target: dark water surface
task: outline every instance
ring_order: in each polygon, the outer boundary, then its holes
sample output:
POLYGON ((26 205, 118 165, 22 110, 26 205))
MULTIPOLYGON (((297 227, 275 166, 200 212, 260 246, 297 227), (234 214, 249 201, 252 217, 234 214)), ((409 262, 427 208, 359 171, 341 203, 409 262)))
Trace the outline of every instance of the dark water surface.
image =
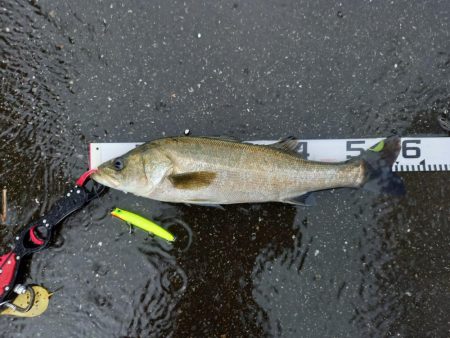
MULTIPOLYGON (((275 139, 289 135, 305 138, 380 137, 396 132, 402 135, 444 135, 435 119, 450 108, 450 7, 448 1, 350 1, 339 3, 327 1, 100 1, 0 0, 0 184, 9 188, 10 208, 7 224, 1 228, 1 244, 5 252, 19 227, 45 211, 86 168, 88 142, 143 141, 167 135, 181 135, 187 127, 195 135, 227 135, 245 139, 275 139)), ((302 208, 278 204, 236 205, 218 209, 161 203, 112 191, 68 219, 62 226, 51 249, 35 255, 28 269, 28 280, 56 291, 45 314, 35 319, 0 318, 1 337, 161 337, 241 337, 262 336, 297 337, 450 337, 450 197, 449 173, 403 173, 408 192, 405 198, 378 197, 363 191, 343 190, 318 193, 316 207, 302 208), (133 210, 167 225, 180 237, 174 246, 147 237, 142 231, 128 232, 127 226, 109 216, 108 211, 113 205, 133 210)))

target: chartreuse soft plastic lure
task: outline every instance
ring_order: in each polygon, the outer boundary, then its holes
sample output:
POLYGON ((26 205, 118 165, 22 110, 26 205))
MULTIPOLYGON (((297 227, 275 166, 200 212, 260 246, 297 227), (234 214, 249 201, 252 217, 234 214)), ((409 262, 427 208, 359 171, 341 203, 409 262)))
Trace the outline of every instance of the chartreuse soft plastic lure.
POLYGON ((368 149, 374 152, 379 152, 383 150, 385 144, 384 140, 382 140, 370 148, 368 149))
POLYGON ((134 226, 138 227, 159 237, 171 242, 175 241, 175 236, 165 229, 155 223, 154 222, 134 213, 119 208, 115 208, 110 214, 134 226))

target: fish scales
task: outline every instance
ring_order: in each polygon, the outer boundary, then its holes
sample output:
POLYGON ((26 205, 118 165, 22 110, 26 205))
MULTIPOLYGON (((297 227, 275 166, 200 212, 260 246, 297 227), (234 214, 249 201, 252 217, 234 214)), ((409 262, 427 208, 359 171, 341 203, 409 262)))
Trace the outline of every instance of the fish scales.
POLYGON ((234 200, 240 202, 247 201, 282 200, 300 195, 307 191, 342 186, 355 186, 359 184, 358 175, 362 174, 359 165, 340 164, 340 165, 306 161, 296 155, 270 147, 233 142, 217 139, 186 137, 175 141, 168 139, 162 139, 159 145, 174 164, 174 173, 185 172, 210 171, 218 173, 217 179, 213 181, 211 185, 201 190, 181 193, 175 189, 167 182, 152 194, 162 199, 179 200, 186 198, 192 202, 211 202, 220 201, 224 204, 234 200))

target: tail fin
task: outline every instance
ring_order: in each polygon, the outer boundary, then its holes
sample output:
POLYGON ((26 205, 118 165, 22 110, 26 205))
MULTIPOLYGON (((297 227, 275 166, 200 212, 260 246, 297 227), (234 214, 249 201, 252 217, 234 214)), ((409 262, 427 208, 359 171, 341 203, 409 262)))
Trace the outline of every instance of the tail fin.
POLYGON ((365 177, 361 188, 379 193, 384 193, 394 195, 405 195, 405 188, 402 179, 394 173, 392 171, 392 167, 398 156, 401 148, 399 136, 391 136, 377 143, 362 154, 360 158, 363 162, 365 177))

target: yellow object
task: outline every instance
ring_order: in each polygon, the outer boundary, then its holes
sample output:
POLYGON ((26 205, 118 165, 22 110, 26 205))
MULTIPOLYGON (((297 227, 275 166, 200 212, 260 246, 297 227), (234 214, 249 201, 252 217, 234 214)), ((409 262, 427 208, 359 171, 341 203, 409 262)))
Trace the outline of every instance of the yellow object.
MULTIPOLYGON (((50 295, 53 295, 44 288, 40 286, 32 286, 35 295, 33 303, 30 309, 26 312, 21 312, 8 307, 1 311, 0 315, 7 315, 21 317, 35 317, 40 315, 45 312, 48 307, 50 295)), ((26 308, 30 303, 31 296, 30 291, 27 290, 26 292, 17 296, 12 303, 14 305, 22 308, 26 308)))
POLYGON ((125 210, 119 208, 115 208, 110 214, 130 224, 140 228, 157 236, 171 242, 175 241, 175 236, 163 228, 152 221, 145 218, 141 216, 125 210))
POLYGON ((385 143, 384 145, 384 140, 383 140, 379 142, 370 148, 369 150, 376 152, 380 152, 384 147, 385 143))

